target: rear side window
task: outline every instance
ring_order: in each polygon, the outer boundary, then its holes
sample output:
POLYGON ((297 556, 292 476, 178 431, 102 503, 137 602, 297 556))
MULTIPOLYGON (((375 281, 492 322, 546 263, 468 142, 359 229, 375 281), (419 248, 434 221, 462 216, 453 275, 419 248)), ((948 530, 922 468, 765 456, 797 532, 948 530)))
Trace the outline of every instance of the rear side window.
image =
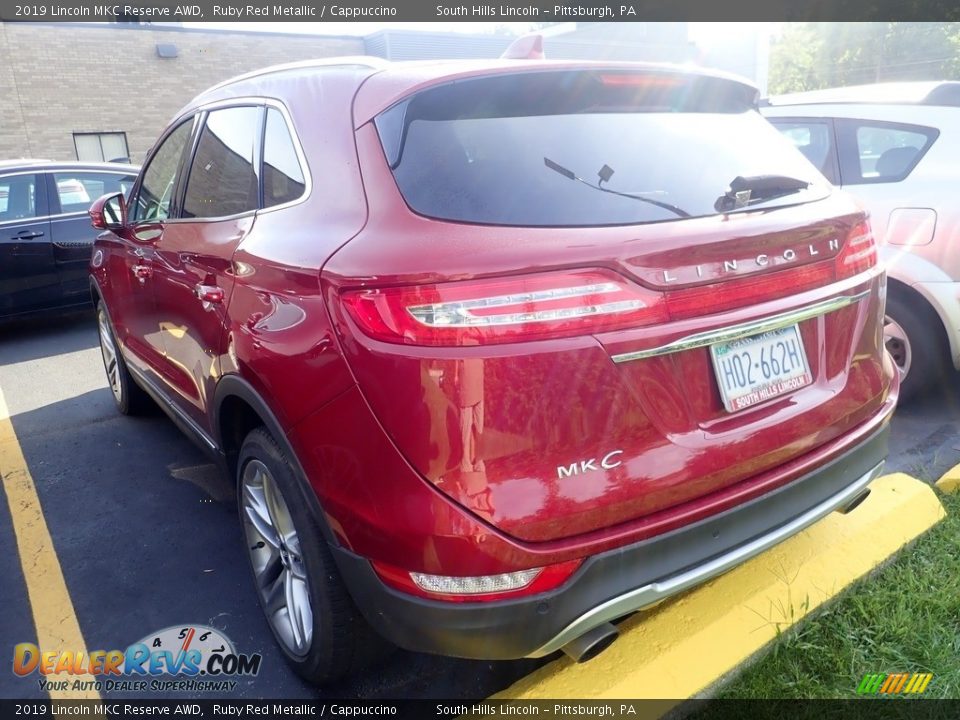
POLYGON ((301 197, 305 190, 305 179, 290 131, 281 113, 275 109, 268 107, 265 126, 262 173, 263 181, 263 207, 267 208, 293 201, 301 197))
POLYGON ((839 184, 839 178, 835 169, 835 152, 833 140, 833 131, 831 123, 826 120, 789 120, 771 119, 774 125, 794 146, 805 157, 826 177, 834 184, 839 184))
POLYGON ((839 120, 841 152, 841 170, 844 185, 855 184, 886 183, 901 181, 909 175, 932 145, 939 133, 936 129, 917 125, 857 120, 839 120))
POLYGON ((231 216, 258 209, 259 188, 255 168, 255 150, 259 136, 260 108, 251 106, 214 110, 209 113, 198 143, 187 181, 182 216, 186 218, 207 218, 231 216))
POLYGON ((482 224, 533 226, 591 226, 648 223, 717 214, 736 179, 775 175, 796 179, 790 191, 777 192, 762 202, 754 198, 748 207, 773 207, 823 198, 830 190, 795 148, 755 111, 753 89, 727 80, 661 73, 642 75, 600 71, 556 72, 496 76, 457 82, 429 89, 382 113, 377 119, 378 132, 401 193, 412 210, 427 217, 482 224))
POLYGON ((105 194, 120 192, 127 196, 136 176, 128 175, 118 175, 110 173, 80 172, 54 173, 54 179, 59 200, 61 213, 86 212, 92 202, 105 194))

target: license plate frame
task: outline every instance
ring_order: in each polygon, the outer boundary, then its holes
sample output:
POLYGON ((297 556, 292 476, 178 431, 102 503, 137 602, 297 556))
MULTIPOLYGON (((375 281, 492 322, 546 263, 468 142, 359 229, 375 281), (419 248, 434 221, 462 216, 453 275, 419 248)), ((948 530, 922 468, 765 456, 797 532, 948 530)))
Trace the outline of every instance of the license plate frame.
POLYGON ((716 381, 724 407, 730 413, 738 412, 812 384, 813 379, 798 323, 728 342, 711 344, 709 348, 716 381), (774 365, 782 368, 786 360, 790 360, 790 372, 773 372, 774 365), (741 375, 746 382, 742 387, 739 382, 741 375), (731 387, 730 379, 738 387, 731 387), (725 360, 730 364, 722 367, 725 360), (766 357, 768 350, 771 357, 766 357))

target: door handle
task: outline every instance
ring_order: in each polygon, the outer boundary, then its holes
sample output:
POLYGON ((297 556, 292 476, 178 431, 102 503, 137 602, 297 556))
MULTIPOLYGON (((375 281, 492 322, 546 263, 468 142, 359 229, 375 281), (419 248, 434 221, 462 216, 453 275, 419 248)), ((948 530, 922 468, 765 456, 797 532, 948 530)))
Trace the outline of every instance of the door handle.
POLYGON ((26 240, 33 239, 38 237, 42 237, 44 234, 43 232, 33 231, 29 231, 26 230, 18 232, 15 236, 12 236, 12 239, 26 240))
POLYGON ((141 285, 152 275, 152 270, 148 266, 140 264, 135 264, 131 269, 134 276, 139 281, 141 285))
POLYGON ((225 293, 222 288, 212 285, 199 284, 195 286, 195 292, 196 296, 201 302, 206 303, 218 304, 223 302, 225 293))

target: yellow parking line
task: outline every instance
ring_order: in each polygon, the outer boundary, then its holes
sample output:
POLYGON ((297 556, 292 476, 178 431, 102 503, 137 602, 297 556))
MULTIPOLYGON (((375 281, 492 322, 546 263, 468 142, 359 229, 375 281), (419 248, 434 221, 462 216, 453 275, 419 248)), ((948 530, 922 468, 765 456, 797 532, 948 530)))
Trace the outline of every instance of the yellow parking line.
POLYGON ((930 485, 902 473, 877 478, 871 485, 872 494, 854 511, 846 515, 833 513, 801 533, 713 581, 647 613, 635 615, 620 624, 621 638, 597 657, 580 665, 564 657, 543 667, 494 697, 498 699, 659 699, 676 701, 708 694, 782 632, 879 565, 945 517, 945 511, 930 485))
MULTIPOLYGON (((82 653, 85 660, 88 656, 85 644, 35 487, 14 429, 3 393, 0 388, 0 475, 9 506, 15 536, 37 634, 38 645, 42 652, 67 650, 82 653)), ((99 693, 93 690, 68 690, 49 690, 50 699, 100 699, 99 693)), ((51 680, 69 678, 69 688, 76 679, 84 685, 94 677, 87 675, 49 676, 51 680)), ((30 677, 33 681, 41 676, 32 673, 30 677)), ((13 647, 2 650, 12 653, 13 647)), ((24 642, 29 639, 24 637, 17 642, 24 642)))

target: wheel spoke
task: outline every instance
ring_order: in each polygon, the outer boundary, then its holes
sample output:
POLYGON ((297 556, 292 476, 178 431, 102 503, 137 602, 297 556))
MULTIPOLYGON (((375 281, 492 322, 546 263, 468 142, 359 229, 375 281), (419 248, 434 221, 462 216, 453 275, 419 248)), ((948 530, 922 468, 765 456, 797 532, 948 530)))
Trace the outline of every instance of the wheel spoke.
POLYGON ((272 550, 264 566, 257 574, 257 580, 261 589, 265 594, 269 592, 277 582, 285 571, 279 553, 276 551, 272 550))
POLYGON ((264 497, 271 522, 278 536, 285 541, 289 541, 291 537, 295 537, 296 533, 286 504, 279 490, 270 476, 264 473, 263 478, 264 497))
POLYGON ((287 573, 286 569, 282 569, 270 586, 264 588, 263 601, 266 614, 272 623, 276 623, 277 619, 277 615, 287 609, 286 579, 287 573))
POLYGON ((248 522, 263 541, 275 549, 280 548, 280 539, 271 519, 267 503, 264 497, 263 489, 246 483, 243 488, 244 496, 244 509, 248 522))
POLYGON ((299 649, 305 649, 311 640, 312 632, 312 615, 307 588, 304 581, 294 577, 292 573, 288 571, 285 575, 285 591, 288 616, 294 644, 299 649))

